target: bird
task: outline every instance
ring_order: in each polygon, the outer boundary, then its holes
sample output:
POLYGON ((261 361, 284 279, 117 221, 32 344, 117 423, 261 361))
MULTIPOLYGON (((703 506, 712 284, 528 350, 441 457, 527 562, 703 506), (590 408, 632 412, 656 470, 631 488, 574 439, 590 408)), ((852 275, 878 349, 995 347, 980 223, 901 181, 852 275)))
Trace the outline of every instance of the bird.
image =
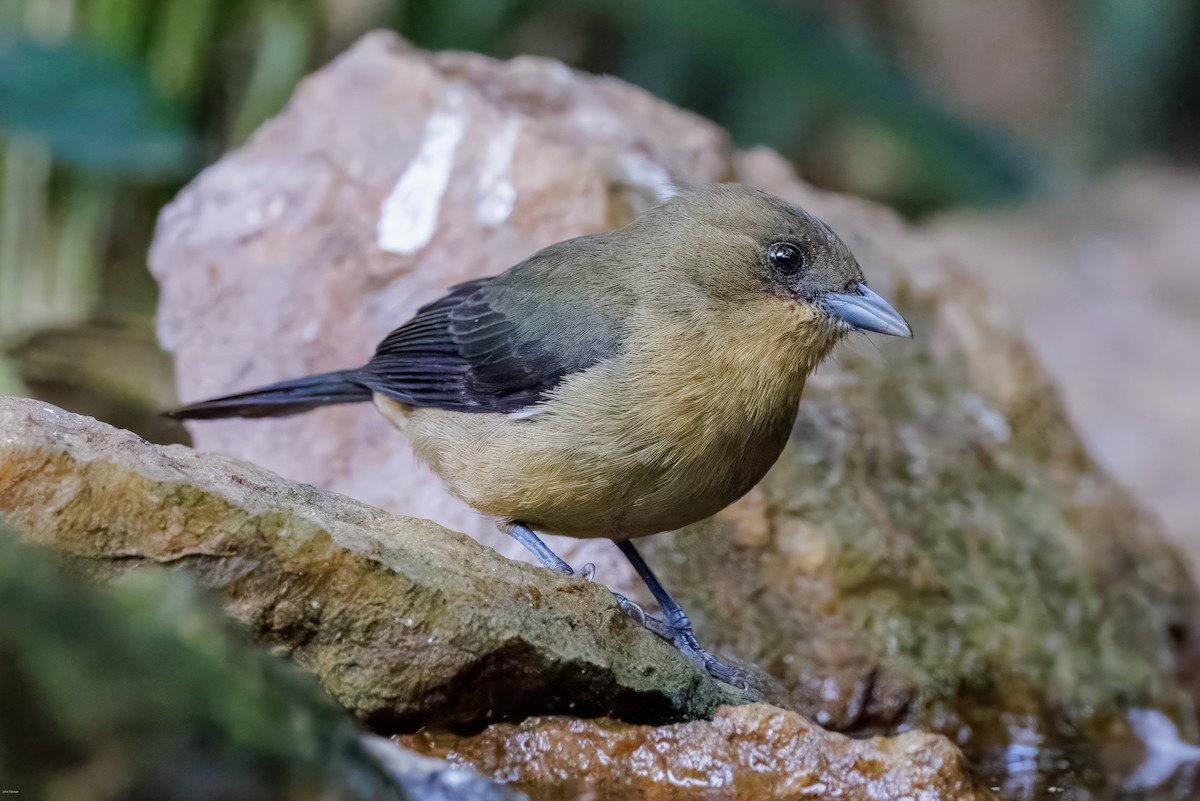
POLYGON ((290 380, 177 408, 168 415, 185 420, 293 415, 331 404, 370 402, 407 438, 416 454, 460 500, 494 520, 550 569, 575 573, 537 534, 611 539, 628 559, 663 612, 659 620, 617 594, 621 607, 724 682, 739 683, 738 671, 701 646, 686 615, 639 554, 631 540, 677 529, 712 516, 748 492, 778 459, 794 425, 806 377, 853 331, 911 338, 912 331, 902 315, 870 287, 850 250, 824 222, 796 205, 752 187, 727 183, 677 187, 675 193, 618 228, 554 243, 497 275, 456 284, 384 338, 364 366, 290 380))

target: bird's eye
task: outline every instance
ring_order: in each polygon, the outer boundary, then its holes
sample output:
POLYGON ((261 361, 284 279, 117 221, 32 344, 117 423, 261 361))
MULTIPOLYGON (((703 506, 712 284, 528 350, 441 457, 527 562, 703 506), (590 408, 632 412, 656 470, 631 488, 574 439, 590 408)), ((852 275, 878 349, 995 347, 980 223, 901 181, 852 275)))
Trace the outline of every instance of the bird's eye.
POLYGON ((770 265, 774 268, 787 273, 796 273, 804 267, 804 253, 799 246, 790 242, 778 242, 770 245, 768 249, 768 258, 770 265))

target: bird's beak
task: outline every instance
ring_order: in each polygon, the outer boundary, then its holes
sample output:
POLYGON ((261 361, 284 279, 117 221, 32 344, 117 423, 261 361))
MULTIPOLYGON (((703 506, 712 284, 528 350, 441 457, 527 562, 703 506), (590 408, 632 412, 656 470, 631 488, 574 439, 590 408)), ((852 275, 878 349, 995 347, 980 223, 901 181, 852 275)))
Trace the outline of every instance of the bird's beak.
POLYGON ((825 296, 824 307, 827 313, 847 323, 857 330, 873 332, 893 336, 912 337, 911 329, 903 317, 886 301, 864 283, 860 283, 854 292, 846 293, 830 293, 825 296))

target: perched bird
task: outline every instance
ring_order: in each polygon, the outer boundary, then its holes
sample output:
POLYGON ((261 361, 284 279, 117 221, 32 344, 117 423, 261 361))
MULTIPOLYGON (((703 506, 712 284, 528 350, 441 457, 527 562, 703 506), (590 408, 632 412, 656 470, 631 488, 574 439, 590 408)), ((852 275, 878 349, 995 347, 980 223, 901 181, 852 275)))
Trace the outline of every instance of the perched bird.
POLYGON ((455 286, 385 338, 363 367, 301 378, 183 407, 171 414, 184 419, 291 415, 326 405, 372 400, 386 418, 405 432, 418 456, 466 503, 497 520, 548 567, 573 573, 533 532, 613 539, 627 556, 662 608, 666 621, 649 617, 649 626, 726 681, 735 673, 699 645, 686 616, 634 549, 631 539, 679 528, 717 513, 751 489, 778 458, 793 426, 806 377, 849 331, 912 336, 902 316, 868 287, 851 252, 822 221, 781 199, 740 185, 687 188, 618 229, 559 242, 498 275, 455 286))

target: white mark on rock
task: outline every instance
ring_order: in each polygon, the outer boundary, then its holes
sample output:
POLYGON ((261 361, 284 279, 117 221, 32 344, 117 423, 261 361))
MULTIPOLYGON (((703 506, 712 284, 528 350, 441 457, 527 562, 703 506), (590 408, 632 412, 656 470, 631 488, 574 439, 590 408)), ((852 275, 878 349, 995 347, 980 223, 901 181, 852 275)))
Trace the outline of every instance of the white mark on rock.
POLYGON ((274 221, 280 218, 286 210, 287 204, 286 199, 281 193, 275 193, 270 198, 267 203, 265 210, 265 216, 268 221, 274 221))
POLYGON ((574 76, 573 70, 561 62, 554 60, 541 64, 545 69, 545 75, 554 83, 558 85, 563 86, 570 84, 574 76))
POLYGON ((643 154, 635 152, 621 154, 617 166, 618 177, 628 183, 652 193, 656 202, 662 202, 677 194, 677 189, 666 169, 659 165, 643 154))
POLYGON ((301 340, 305 343, 311 343, 316 341, 321 332, 321 323, 319 319, 313 318, 304 326, 301 332, 301 340))
POLYGON ((427 120, 424 138, 417 153, 381 207, 381 214, 377 227, 378 246, 385 251, 406 255, 419 251, 429 243, 436 229, 440 204, 448 184, 457 148, 466 130, 468 119, 464 112, 461 94, 452 92, 427 120))
POLYGON ((489 140, 480 174, 479 184, 480 198, 476 207, 476 213, 480 222, 487 226, 495 227, 507 220, 513 209, 516 197, 516 189, 511 179, 513 160, 520 132, 520 121, 514 117, 505 120, 499 132, 489 140))
POLYGON ((1002 443, 1007 442, 1011 437, 1011 428, 1002 413, 988 406, 981 397, 972 393, 966 393, 962 399, 967 412, 996 441, 1002 443))
POLYGON ((1183 741, 1174 723, 1160 711, 1146 708, 1136 708, 1128 711, 1128 717, 1136 735, 1142 740, 1146 748, 1144 760, 1124 782, 1125 790, 1145 790, 1162 785, 1184 764, 1200 761, 1200 747, 1183 741))

